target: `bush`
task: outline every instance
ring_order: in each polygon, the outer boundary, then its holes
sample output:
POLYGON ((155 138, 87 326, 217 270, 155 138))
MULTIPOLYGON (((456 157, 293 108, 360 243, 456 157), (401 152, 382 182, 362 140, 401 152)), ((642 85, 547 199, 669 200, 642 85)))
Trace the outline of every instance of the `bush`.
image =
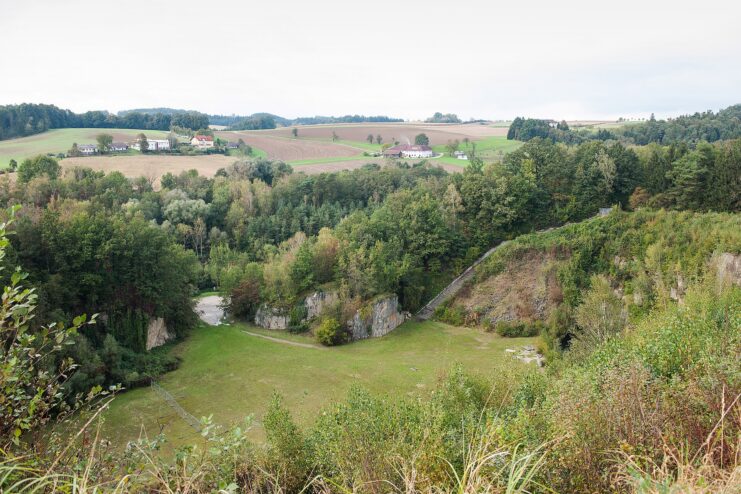
POLYGON ((288 331, 294 333, 300 333, 305 332, 309 329, 308 324, 304 321, 308 314, 306 306, 302 303, 299 303, 291 308, 289 312, 289 322, 288 331))
POLYGON ((462 326, 465 324, 466 314, 465 309, 458 307, 438 306, 435 311, 435 318, 442 322, 456 326, 462 326))
POLYGON ((315 335, 318 341, 324 345, 331 346, 340 344, 346 341, 346 335, 338 321, 334 318, 325 318, 315 330, 315 335))
POLYGON ((540 321, 531 322, 521 321, 497 321, 494 326, 494 331, 499 335, 505 337, 530 337, 539 335, 545 327, 545 324, 540 321))

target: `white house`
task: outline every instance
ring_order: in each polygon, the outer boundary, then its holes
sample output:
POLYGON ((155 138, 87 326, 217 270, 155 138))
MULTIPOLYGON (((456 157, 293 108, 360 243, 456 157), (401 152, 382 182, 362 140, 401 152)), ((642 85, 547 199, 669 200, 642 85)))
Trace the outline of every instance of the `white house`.
POLYGON ((383 153, 385 157, 398 158, 402 157, 409 158, 430 158, 434 156, 434 153, 431 147, 426 145, 417 145, 403 144, 388 148, 383 153))
POLYGON ((214 140, 213 136, 201 135, 195 135, 191 141, 192 146, 200 149, 213 148, 214 146, 214 140))
POLYGON ((113 152, 125 152, 127 151, 129 147, 127 143, 121 142, 113 142, 110 146, 109 150, 113 152))
POLYGON ((454 157, 460 160, 468 160, 468 158, 465 152, 461 151, 455 151, 454 153, 454 157))
POLYGON ((78 146, 78 149, 81 154, 87 156, 97 154, 98 150, 97 146, 92 144, 84 144, 78 146))
MULTIPOLYGON (((169 140, 165 139, 147 139, 148 148, 146 149, 150 152, 163 151, 170 150, 170 144, 169 140)), ((140 141, 138 139, 136 142, 132 143, 131 148, 141 151, 140 141)))

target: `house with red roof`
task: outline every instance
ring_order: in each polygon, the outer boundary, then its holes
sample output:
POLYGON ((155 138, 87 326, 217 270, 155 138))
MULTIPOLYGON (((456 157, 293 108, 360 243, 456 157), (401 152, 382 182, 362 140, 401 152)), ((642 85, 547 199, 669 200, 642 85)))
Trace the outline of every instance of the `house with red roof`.
POLYGON ((203 135, 195 135, 191 141, 191 145, 195 147, 200 149, 213 148, 214 146, 214 140, 213 136, 203 135))

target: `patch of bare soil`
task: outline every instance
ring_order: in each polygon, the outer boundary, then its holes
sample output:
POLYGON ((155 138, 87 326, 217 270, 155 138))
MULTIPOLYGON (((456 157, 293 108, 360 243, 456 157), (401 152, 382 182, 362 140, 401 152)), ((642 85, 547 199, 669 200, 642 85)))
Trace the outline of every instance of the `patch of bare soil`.
POLYGON ((249 145, 265 151, 269 159, 288 161, 312 159, 355 156, 362 153, 361 149, 337 143, 291 138, 289 129, 286 129, 286 136, 254 132, 241 131, 217 132, 218 136, 231 141, 238 141, 240 138, 249 145))
MULTIPOLYGON (((348 124, 304 126, 297 126, 299 138, 331 140, 334 131, 341 140, 364 142, 369 134, 376 136, 381 135, 384 143, 413 141, 417 134, 424 133, 429 137, 432 145, 445 144, 448 140, 479 139, 486 137, 506 135, 508 129, 491 127, 487 125, 471 124, 453 125, 449 124, 397 123, 389 124, 348 124)), ((292 128, 281 128, 271 130, 251 132, 251 136, 257 134, 291 138, 292 128)))
POLYGON ((556 277, 556 255, 537 252, 529 252, 511 261, 503 271, 460 292, 453 305, 461 307, 469 314, 480 313, 479 323, 520 320, 524 321, 547 320, 551 313, 562 300, 562 293, 556 277))

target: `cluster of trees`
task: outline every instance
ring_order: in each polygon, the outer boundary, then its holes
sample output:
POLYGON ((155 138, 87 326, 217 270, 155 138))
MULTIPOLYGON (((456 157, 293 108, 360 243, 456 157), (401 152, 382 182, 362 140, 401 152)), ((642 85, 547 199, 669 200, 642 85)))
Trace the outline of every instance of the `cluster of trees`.
POLYGON ((703 142, 712 142, 741 138, 741 105, 734 105, 717 112, 709 111, 667 120, 656 120, 653 114, 647 122, 627 124, 611 130, 599 129, 595 132, 587 129, 573 130, 563 121, 555 125, 551 121, 518 117, 514 119, 509 129, 507 139, 527 141, 538 137, 568 144, 576 144, 590 140, 618 140, 626 144, 647 145, 653 143, 664 145, 684 143, 693 146, 703 142))
POLYGON ((168 130, 174 125, 195 129, 203 128, 208 126, 208 116, 195 112, 188 112, 175 114, 128 112, 121 116, 102 111, 91 111, 79 114, 50 105, 36 104, 22 104, 0 106, 0 140, 26 136, 43 132, 51 129, 66 128, 118 128, 152 130, 168 130))
POLYGON ((257 114, 235 121, 229 125, 229 130, 249 130, 272 129, 276 128, 276 119, 274 115, 273 115, 263 113, 257 114))
POLYGON ((359 115, 348 115, 336 117, 330 116, 299 117, 290 121, 292 125, 310 125, 323 124, 346 123, 362 123, 366 122, 371 123, 390 123, 403 122, 403 119, 390 117, 381 115, 377 116, 371 116, 359 115))
POLYGON ((196 323, 191 297, 198 281, 200 267, 194 252, 186 247, 168 230, 159 226, 144 215, 135 213, 132 204, 149 204, 157 194, 148 179, 129 180, 118 172, 106 174, 88 169, 76 169, 61 177, 58 163, 52 158, 42 156, 22 162, 16 184, 5 179, 0 187, 3 204, 21 204, 5 259, 2 281, 6 281, 17 265, 29 272, 26 282, 36 290, 38 308, 32 324, 33 328, 71 319, 78 314, 100 314, 97 324, 80 330, 74 339, 76 344, 63 352, 84 365, 64 386, 70 393, 85 392, 95 385, 121 384, 132 386, 147 382, 148 378, 176 365, 173 358, 146 351, 147 329, 150 322, 162 318, 170 335, 177 339, 196 323))
POLYGON ((457 115, 452 113, 444 114, 440 112, 435 112, 433 116, 425 120, 426 123, 461 123, 461 121, 457 115))

